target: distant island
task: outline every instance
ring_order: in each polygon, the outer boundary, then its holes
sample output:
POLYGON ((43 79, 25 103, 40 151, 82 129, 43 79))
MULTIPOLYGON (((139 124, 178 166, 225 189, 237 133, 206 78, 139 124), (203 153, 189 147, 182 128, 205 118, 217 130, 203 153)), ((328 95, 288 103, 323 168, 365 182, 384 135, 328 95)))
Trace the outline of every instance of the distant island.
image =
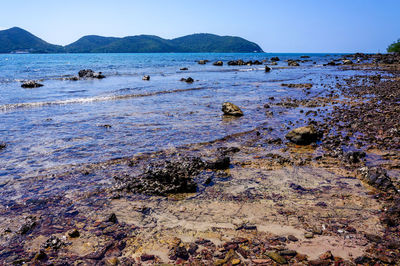
POLYGON ((41 39, 27 31, 18 27, 14 27, 9 29, 0 31, 0 53, 201 53, 205 52, 216 53, 259 53, 263 52, 259 45, 239 37, 227 36, 221 36, 203 33, 199 34, 194 34, 170 40, 151 35, 145 35, 131 36, 122 38, 112 37, 105 37, 93 35, 85 36, 75 42, 65 46, 51 44, 41 39))

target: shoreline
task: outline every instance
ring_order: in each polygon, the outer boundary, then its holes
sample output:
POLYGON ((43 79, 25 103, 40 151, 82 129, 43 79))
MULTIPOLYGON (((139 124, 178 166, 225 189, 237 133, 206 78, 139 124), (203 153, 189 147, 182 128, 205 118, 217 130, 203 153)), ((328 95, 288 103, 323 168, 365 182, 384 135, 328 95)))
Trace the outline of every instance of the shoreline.
MULTIPOLYGON (((56 263, 79 261, 83 264, 106 263, 110 265, 136 263, 183 263, 214 265, 233 264, 278 264, 319 265, 369 263, 396 264, 400 257, 400 244, 396 237, 400 227, 392 222, 398 219, 398 180, 393 180, 399 173, 399 147, 385 138, 396 138, 397 131, 384 130, 390 135, 383 137, 369 136, 361 138, 358 132, 377 131, 382 124, 392 126, 398 122, 392 117, 398 109, 398 102, 388 105, 383 116, 372 111, 365 113, 372 106, 380 108, 384 102, 398 96, 399 72, 392 72, 392 67, 377 63, 381 70, 394 76, 392 81, 387 81, 374 75, 355 78, 338 87, 331 87, 332 93, 328 96, 312 97, 302 102, 291 99, 265 103, 273 108, 278 106, 282 112, 298 108, 314 108, 303 113, 302 122, 298 125, 289 123, 277 129, 267 125, 210 142, 187 145, 133 157, 107 161, 99 164, 86 164, 61 174, 45 176, 43 180, 26 180, 22 182, 30 191, 23 200, 8 200, 0 210, 0 245, 5 247, 0 254, 0 261, 6 263, 28 261, 32 263, 56 263), (202 169, 196 179, 199 192, 164 196, 151 196, 115 190, 115 176, 126 178, 138 177, 150 163, 193 157, 213 162, 219 158, 221 152, 230 158, 229 169, 202 169), (321 143, 303 146, 288 143, 283 136, 289 130, 311 121, 325 132, 321 143), (364 175, 359 168, 383 165, 392 184, 385 187, 364 175), (370 125, 376 115, 393 118, 376 126, 370 125), (363 113, 367 122, 361 123, 350 132, 352 125, 363 113), (79 231, 79 237, 73 237, 68 233, 75 229, 79 231), (84 189, 89 183, 94 184, 89 192, 84 189), (365 147, 378 140, 376 147, 365 147), (56 187, 61 182, 69 189, 56 187), (381 85, 388 94, 378 91, 381 85), (351 113, 355 106, 359 112, 351 113), (363 86, 356 85, 365 79, 363 86), (382 102, 373 102, 377 97, 382 102), (61 194, 54 195, 58 188, 61 194), (366 152, 365 159, 360 152, 366 152)), ((2 193, 13 194, 17 188, 10 187, 11 183, 2 185, 2 193)))

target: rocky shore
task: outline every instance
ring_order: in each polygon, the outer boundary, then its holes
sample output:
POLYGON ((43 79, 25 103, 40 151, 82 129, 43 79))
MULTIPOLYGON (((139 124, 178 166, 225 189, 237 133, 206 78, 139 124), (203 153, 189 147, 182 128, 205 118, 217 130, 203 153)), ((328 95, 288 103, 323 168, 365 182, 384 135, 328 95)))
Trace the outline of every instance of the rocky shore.
MULTIPOLYGON (((371 55, 355 54, 342 59, 357 62, 353 64, 343 62, 337 67, 343 70, 362 70, 359 75, 348 78, 337 78, 334 84, 321 84, 326 87, 326 94, 297 99, 272 99, 264 105, 267 119, 288 111, 298 116, 297 123, 288 122, 275 129, 267 123, 251 131, 233 135, 215 141, 166 149, 159 152, 112 160, 100 163, 74 166, 57 173, 42 174, 33 180, 9 181, 1 184, 0 227, 0 263, 19 265, 144 265, 149 264, 226 265, 397 265, 400 260, 400 179, 400 61, 397 55, 371 55), (23 196, 15 191, 24 191, 23 196)), ((228 120, 247 115, 231 103, 225 103, 223 110, 228 120)), ((305 94, 318 84, 311 82, 303 84, 282 84, 283 87, 302 90, 305 94)))

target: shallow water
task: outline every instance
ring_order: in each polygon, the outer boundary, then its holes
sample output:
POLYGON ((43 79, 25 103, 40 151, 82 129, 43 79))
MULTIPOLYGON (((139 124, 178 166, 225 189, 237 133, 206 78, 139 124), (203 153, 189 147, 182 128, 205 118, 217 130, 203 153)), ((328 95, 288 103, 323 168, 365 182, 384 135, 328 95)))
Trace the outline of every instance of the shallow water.
MULTIPOLYGON (((301 89, 291 89, 280 86, 281 83, 292 83, 317 82, 326 75, 334 76, 337 68, 320 66, 340 55, 311 54, 311 62, 301 63, 301 67, 287 68, 286 59, 300 59, 301 54, 79 54, 29 55, 0 55, 0 141, 7 143, 7 148, 0 152, 0 179, 30 177, 50 168, 71 164, 95 162, 159 150, 167 147, 213 140, 227 135, 252 129, 267 122, 274 126, 279 122, 266 116, 263 107, 270 97, 280 98, 289 97, 301 98, 306 96, 301 89), (278 55, 281 59, 269 74, 264 72, 264 66, 228 66, 226 61, 241 59, 246 60, 264 60, 278 55), (77 75, 79 70, 88 68, 103 72, 107 78, 102 80, 91 80, 69 81, 65 77, 77 75), (221 103, 229 101, 241 106, 246 116, 239 118, 224 118, 221 114, 221 103), (27 79, 40 80, 44 87, 33 89, 22 89, 19 82, 27 79), (195 78, 195 83, 189 84, 178 81, 183 77, 195 78), (224 67, 213 66, 212 61, 224 60, 224 67), (211 62, 202 66, 195 62, 201 59, 207 59, 211 62), (151 75, 151 81, 142 81, 142 75, 151 75), (188 67, 189 71, 179 71, 183 67, 188 67)), ((311 89, 311 95, 317 95, 325 91, 324 87, 316 85, 311 89)))

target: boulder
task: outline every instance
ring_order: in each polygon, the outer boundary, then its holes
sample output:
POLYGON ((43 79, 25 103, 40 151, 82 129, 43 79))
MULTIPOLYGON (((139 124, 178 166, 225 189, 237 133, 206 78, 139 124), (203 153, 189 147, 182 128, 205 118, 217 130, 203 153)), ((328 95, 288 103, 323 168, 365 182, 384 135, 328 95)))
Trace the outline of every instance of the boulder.
POLYGON ((93 70, 89 69, 83 69, 85 70, 81 70, 78 72, 78 76, 81 78, 89 78, 102 79, 106 77, 101 73, 103 72, 94 72, 93 70))
POLYGON ((222 110, 224 114, 224 115, 239 116, 243 116, 243 112, 242 111, 239 107, 234 104, 229 102, 224 102, 222 106, 222 110))
POLYGON ((273 57, 269 60, 274 61, 280 61, 279 57, 273 57))
POLYGON ((213 65, 216 66, 223 66, 223 62, 221 61, 216 61, 218 62, 214 62, 213 65))
POLYGON ((363 167, 358 170, 361 176, 361 179, 366 182, 370 185, 376 188, 384 191, 388 191, 392 190, 397 191, 391 179, 388 175, 385 169, 378 167, 363 167))
POLYGON ((271 68, 267 66, 265 66, 265 72, 270 72, 271 70, 271 68))
POLYGON ((148 75, 144 75, 146 76, 143 76, 142 80, 149 81, 150 80, 150 76, 148 75))
POLYGON ((288 66, 300 66, 298 62, 291 60, 289 61, 288 62, 288 66))
POLYGON ((23 83, 21 86, 23 88, 36 88, 44 86, 45 85, 36 82, 32 80, 24 82, 23 83))
POLYGON ((308 125, 310 126, 306 126, 294 129, 287 134, 286 138, 292 142, 299 145, 308 145, 314 142, 315 142, 322 137, 322 134, 313 125, 308 125))

